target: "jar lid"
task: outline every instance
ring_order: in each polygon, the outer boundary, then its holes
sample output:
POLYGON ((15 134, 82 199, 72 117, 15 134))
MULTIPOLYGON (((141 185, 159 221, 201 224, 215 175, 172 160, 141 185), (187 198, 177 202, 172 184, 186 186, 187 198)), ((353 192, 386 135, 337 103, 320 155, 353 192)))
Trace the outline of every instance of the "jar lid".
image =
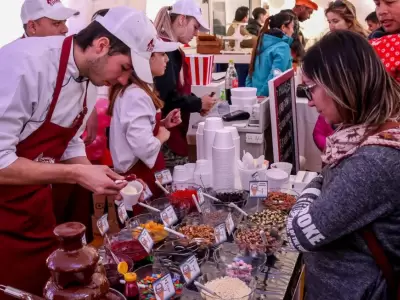
POLYGON ((126 273, 124 274, 124 278, 126 282, 132 282, 137 281, 137 277, 136 273, 132 272, 133 273, 126 273))

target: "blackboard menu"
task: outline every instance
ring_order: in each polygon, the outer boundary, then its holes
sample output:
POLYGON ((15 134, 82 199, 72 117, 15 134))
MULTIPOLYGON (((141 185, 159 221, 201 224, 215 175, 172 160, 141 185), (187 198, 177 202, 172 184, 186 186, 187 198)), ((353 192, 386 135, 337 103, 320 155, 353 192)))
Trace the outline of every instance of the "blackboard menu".
POLYGON ((292 173, 296 175, 299 170, 299 156, 297 130, 296 105, 294 78, 294 71, 291 69, 269 81, 270 106, 271 118, 271 126, 273 141, 274 162, 287 162, 293 165, 292 173))

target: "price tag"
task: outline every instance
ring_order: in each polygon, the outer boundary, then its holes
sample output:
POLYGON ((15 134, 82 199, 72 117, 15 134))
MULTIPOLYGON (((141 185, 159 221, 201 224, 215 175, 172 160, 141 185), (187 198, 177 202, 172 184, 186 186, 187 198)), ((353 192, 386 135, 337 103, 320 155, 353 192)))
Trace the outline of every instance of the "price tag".
POLYGON ((178 220, 178 218, 172 206, 170 204, 168 207, 163 210, 160 214, 162 220, 165 226, 167 226, 167 227, 175 224, 178 220))
POLYGON ((183 190, 188 189, 189 185, 188 183, 174 183, 173 186, 173 190, 183 190))
POLYGON ((216 243, 216 244, 220 244, 225 242, 227 241, 227 237, 225 223, 221 223, 221 224, 217 226, 214 228, 214 232, 216 243))
POLYGON ((164 185, 172 183, 172 176, 170 170, 166 169, 155 173, 155 178, 160 184, 164 185))
POLYGON ((109 228, 108 218, 108 214, 105 214, 97 220, 97 226, 102 236, 103 236, 108 232, 109 228))
POLYGON ((231 212, 230 214, 229 212, 228 216, 225 221, 226 228, 229 235, 231 235, 233 233, 235 226, 231 212))
POLYGON ((250 195, 251 198, 263 198, 263 199, 267 198, 268 194, 268 181, 250 181, 249 185, 250 195))
POLYGON ((203 191, 200 187, 197 191, 197 197, 199 205, 202 206, 205 202, 204 193, 203 195, 203 191))
POLYGON ((197 260, 196 256, 191 256, 190 258, 180 265, 180 269, 183 275, 185 280, 188 284, 195 280, 201 273, 197 260))
POLYGON ((148 253, 150 253, 153 247, 154 243, 154 242, 149 233, 146 229, 143 229, 138 238, 140 243, 146 251, 148 253))
POLYGON ((128 218, 128 216, 125 206, 125 204, 122 202, 118 207, 118 215, 119 219, 122 224, 126 224, 125 223, 128 218))
POLYGON ((87 244, 87 242, 85 234, 84 234, 82 238, 82 243, 85 247, 87 244))
POLYGON ((167 274, 155 282, 154 281, 153 288, 154 294, 157 300, 167 300, 171 298, 171 297, 175 295, 175 290, 172 279, 170 274, 167 274))
POLYGON ((153 195, 151 191, 148 186, 147 184, 146 187, 144 191, 143 192, 144 200, 146 200, 152 197, 153 195))

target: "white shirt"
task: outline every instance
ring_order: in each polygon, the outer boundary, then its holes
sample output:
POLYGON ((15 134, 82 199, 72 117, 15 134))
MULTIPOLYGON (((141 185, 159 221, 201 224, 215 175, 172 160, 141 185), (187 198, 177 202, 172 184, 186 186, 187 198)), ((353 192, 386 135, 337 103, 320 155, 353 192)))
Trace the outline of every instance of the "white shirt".
MULTIPOLYGON (((59 64, 62 44, 65 37, 55 37, 37 38, 33 37, 17 40, 0 49, 0 169, 7 167, 17 159, 16 152, 16 145, 25 139, 41 126, 46 117, 55 87, 59 64)), ((52 117, 51 122, 64 127, 70 127, 73 121, 82 109, 86 82, 80 83, 73 79, 78 78, 79 72, 74 60, 72 46, 66 73, 60 95, 52 117)), ((83 125, 69 144, 61 159, 66 160, 81 156, 86 156, 84 144, 80 137, 84 129, 83 125)), ((95 105, 95 98, 87 97, 88 112, 83 123, 85 123, 95 105)))
POLYGON ((157 111, 150 96, 147 95, 145 91, 134 85, 130 85, 124 92, 121 97, 121 93, 116 99, 113 110, 113 115, 110 126, 110 150, 113 162, 114 169, 120 173, 125 173, 140 160, 150 168, 154 167, 154 165, 161 148, 161 142, 152 134, 156 124, 156 115, 157 111))

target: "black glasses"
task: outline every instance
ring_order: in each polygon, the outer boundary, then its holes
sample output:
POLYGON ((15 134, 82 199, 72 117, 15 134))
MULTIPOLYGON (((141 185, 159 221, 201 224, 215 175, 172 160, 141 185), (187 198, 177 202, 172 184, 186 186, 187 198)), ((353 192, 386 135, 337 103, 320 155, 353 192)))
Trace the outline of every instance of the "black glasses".
POLYGON ((299 97, 306 98, 309 100, 307 101, 312 101, 312 95, 311 90, 317 85, 315 84, 308 85, 304 84, 299 84, 297 88, 297 96, 299 97))

